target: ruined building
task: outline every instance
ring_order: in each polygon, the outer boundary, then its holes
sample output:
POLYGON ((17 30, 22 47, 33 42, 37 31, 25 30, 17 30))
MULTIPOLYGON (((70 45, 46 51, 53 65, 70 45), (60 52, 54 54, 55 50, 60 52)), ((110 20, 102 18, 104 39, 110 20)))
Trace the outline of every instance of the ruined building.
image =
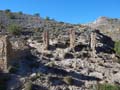
POLYGON ((69 31, 70 35, 70 47, 73 48, 75 44, 75 30, 71 30, 69 31))
POLYGON ((46 29, 43 34, 43 42, 44 48, 46 51, 49 47, 49 33, 46 29))
POLYGON ((12 53, 12 48, 11 44, 8 39, 8 36, 0 36, 0 70, 1 70, 5 72, 7 72, 8 68, 12 58, 12 54, 11 51, 12 53))
POLYGON ((90 47, 92 51, 91 56, 96 57, 96 32, 92 32, 90 36, 90 47))

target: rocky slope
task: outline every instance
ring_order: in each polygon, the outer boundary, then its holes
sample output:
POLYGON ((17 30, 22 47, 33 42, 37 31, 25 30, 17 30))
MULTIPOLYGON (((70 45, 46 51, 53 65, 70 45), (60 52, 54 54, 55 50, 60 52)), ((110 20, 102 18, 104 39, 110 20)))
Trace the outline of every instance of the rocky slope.
POLYGON ((32 55, 28 56, 25 58, 21 59, 19 63, 17 62, 19 66, 18 70, 14 73, 16 74, 11 74, 12 79, 10 80, 8 85, 9 89, 14 88, 14 90, 22 90, 20 89, 26 90, 32 82, 32 87, 36 90, 87 90, 93 90, 92 86, 93 87, 98 84, 102 84, 107 83, 114 85, 120 85, 120 71, 119 73, 120 68, 120 64, 116 61, 118 58, 115 54, 112 48, 113 48, 113 43, 112 39, 103 34, 99 32, 97 32, 97 38, 96 36, 97 41, 96 46, 97 44, 96 51, 96 55, 94 58, 91 54, 92 52, 90 47, 89 47, 91 31, 87 30, 85 31, 76 31, 76 35, 75 46, 72 48, 69 47, 69 43, 65 43, 69 40, 69 36, 70 35, 66 34, 60 36, 65 38, 62 39, 57 37, 52 40, 50 38, 50 48, 47 50, 43 50, 44 46, 43 42, 38 42, 38 40, 36 40, 29 38, 26 42, 26 44, 30 47, 31 53, 32 55), (63 36, 65 35, 66 37, 63 36))
POLYGON ((102 17, 98 19, 94 22, 86 25, 82 25, 78 24, 75 25, 62 22, 58 22, 54 20, 49 20, 43 19, 37 16, 27 15, 26 14, 14 13, 3 11, 0 11, 0 26, 1 34, 7 34, 10 36, 9 40, 11 41, 13 51, 14 50, 19 50, 20 52, 13 55, 15 55, 15 56, 19 55, 20 56, 12 66, 11 64, 12 69, 9 70, 9 75, 10 73, 11 78, 8 82, 8 87, 7 85, 8 90, 29 90, 32 86, 33 90, 93 90, 93 86, 94 87, 99 84, 103 84, 107 83, 113 85, 120 85, 120 63, 118 62, 120 58, 116 54, 113 48, 114 48, 114 42, 112 39, 116 40, 120 39, 115 34, 119 32, 120 24, 120 20, 118 19, 112 19, 104 17, 102 17), (18 24, 22 27, 22 31, 21 35, 17 36, 11 35, 8 33, 7 28, 10 24, 14 24, 12 23, 18 24), (49 32, 49 49, 45 50, 44 47, 45 47, 43 39, 44 36, 43 31, 47 30, 50 31, 49 32), (70 40, 69 34, 71 33, 68 31, 72 29, 75 33, 74 47, 70 47, 70 40), (93 51, 90 46, 91 46, 91 35, 94 31, 96 36, 94 39, 95 41, 95 51, 93 55, 93 51), (26 46, 28 51, 30 52, 25 52, 21 54, 21 52, 26 50, 26 46), (109 37, 108 35, 113 35, 113 37, 109 37), (30 30, 30 34, 28 33, 30 30))
POLYGON ((115 40, 120 40, 119 38, 120 30, 120 19, 114 18, 103 17, 99 17, 98 19, 91 23, 87 24, 89 26, 94 29, 97 29, 106 34, 113 38, 115 40))
POLYGON ((57 30, 61 30, 66 29, 74 26, 71 24, 66 23, 62 22, 58 22, 53 19, 49 19, 47 20, 42 18, 38 16, 32 15, 22 14, 15 12, 17 13, 14 13, 10 11, 0 11, 0 21, 1 31, 5 32, 5 29, 7 29, 8 25, 15 24, 20 25, 23 29, 23 31, 27 30, 30 31, 32 30, 33 32, 36 28, 40 28, 41 31, 41 29, 43 30, 45 29, 54 30, 52 29, 57 30))
POLYGON ((102 29, 102 31, 109 31, 107 32, 111 31, 109 32, 119 31, 120 27, 119 24, 120 26, 120 19, 114 18, 103 17, 99 17, 98 19, 91 23, 88 24, 93 28, 102 29))
POLYGON ((44 19, 41 17, 35 15, 31 15, 23 14, 22 12, 22 14, 18 12, 14 13, 9 11, 10 12, 4 11, 0 11, 0 32, 4 33, 7 32, 8 32, 7 29, 9 25, 14 24, 20 25, 23 29, 22 30, 24 35, 29 32, 31 32, 35 34, 35 36, 40 36, 40 32, 42 32, 44 30, 49 30, 53 35, 55 34, 62 33, 61 30, 76 29, 80 30, 81 29, 88 29, 92 28, 93 29, 97 29, 106 34, 112 37, 114 41, 115 40, 119 40, 120 28, 120 19, 115 18, 101 17, 100 17, 93 22, 83 25, 81 24, 73 24, 61 22, 59 22, 53 19, 49 19, 49 20, 44 19), (37 33, 35 32, 38 31, 37 33))

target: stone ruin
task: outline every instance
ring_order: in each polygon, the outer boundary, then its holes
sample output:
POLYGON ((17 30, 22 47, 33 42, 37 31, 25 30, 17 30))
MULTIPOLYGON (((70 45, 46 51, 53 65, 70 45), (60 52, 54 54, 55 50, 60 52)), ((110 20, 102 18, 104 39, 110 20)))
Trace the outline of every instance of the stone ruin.
MULTIPOLYGON (((96 55, 96 43, 97 43, 96 39, 97 35, 96 37, 97 33, 94 31, 93 30, 90 34, 90 38, 89 42, 90 44, 90 48, 92 51, 91 56, 95 57, 96 55)), ((77 38, 75 35, 75 30, 69 30, 69 42, 70 40, 69 45, 70 48, 74 48, 76 43, 74 42, 76 42, 76 38, 77 38)), ((49 33, 46 29, 43 33, 43 44, 44 50, 47 50, 49 47, 49 33)))
MULTIPOLYGON (((48 50, 49 48, 49 46, 50 42, 49 44, 50 38, 49 37, 49 33, 46 29, 43 33, 43 44, 44 50, 48 50)), ((69 36, 70 46, 69 44, 70 48, 73 48, 75 45, 75 38, 76 40, 75 35, 75 30, 69 30, 69 36)), ((59 43, 60 40, 59 41, 60 37, 58 40, 59 43)), ((60 39, 62 40, 63 40, 65 39, 60 39)), ((62 38, 62 37, 61 36, 61 38, 62 38)))
POLYGON ((6 35, 0 35, 0 71, 4 72, 8 72, 9 67, 13 64, 19 61, 19 59, 22 60, 20 59, 27 57, 25 56, 30 55, 29 48, 27 46, 23 45, 22 46, 23 42, 20 42, 16 41, 17 43, 14 42, 10 40, 10 38, 6 35))
POLYGON ((92 32, 90 36, 90 47, 92 51, 91 56, 96 57, 96 32, 92 32))
POLYGON ((49 47, 49 32, 45 30, 43 34, 43 40, 44 48, 46 51, 49 47))
POLYGON ((70 37, 70 47, 73 48, 75 44, 75 30, 71 30, 69 31, 70 37))
MULTIPOLYGON (((18 60, 18 57, 23 57, 23 53, 26 53, 26 51, 25 50, 21 51, 13 50, 12 46, 9 40, 8 41, 8 36, 0 36, 0 69, 4 71, 7 71, 9 66, 13 59, 17 58, 18 60)), ((96 57, 96 32, 92 32, 90 36, 90 47, 92 51, 91 54, 92 57, 96 57)), ((49 48, 49 33, 48 31, 44 31, 43 34, 43 46, 44 50, 48 50, 49 48)), ((72 48, 76 47, 75 46, 75 38, 76 40, 75 34, 75 30, 70 30, 69 33, 69 37, 70 43, 69 47, 72 48)), ((29 49, 28 47, 27 50, 28 50, 27 52, 29 52, 28 48, 29 49)))
POLYGON ((10 62, 12 58, 12 47, 10 42, 9 41, 7 36, 0 36, 0 70, 5 71, 3 72, 7 72, 10 62))

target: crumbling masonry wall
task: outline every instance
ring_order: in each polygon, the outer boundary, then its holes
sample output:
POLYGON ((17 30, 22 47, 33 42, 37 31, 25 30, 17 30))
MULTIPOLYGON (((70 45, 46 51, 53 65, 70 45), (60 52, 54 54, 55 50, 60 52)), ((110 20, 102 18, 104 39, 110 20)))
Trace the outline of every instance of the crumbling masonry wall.
POLYGON ((46 51, 49 47, 49 33, 46 29, 43 33, 43 40, 44 48, 46 51))
POLYGON ((7 36, 0 36, 0 70, 1 70, 5 72, 7 72, 10 62, 12 58, 12 46, 10 42, 9 41, 7 36))
POLYGON ((90 47, 92 51, 91 56, 95 57, 96 55, 96 33, 94 32, 92 32, 90 38, 91 39, 90 43, 90 47))
POLYGON ((75 30, 71 30, 69 31, 70 35, 70 47, 73 48, 75 44, 75 30))

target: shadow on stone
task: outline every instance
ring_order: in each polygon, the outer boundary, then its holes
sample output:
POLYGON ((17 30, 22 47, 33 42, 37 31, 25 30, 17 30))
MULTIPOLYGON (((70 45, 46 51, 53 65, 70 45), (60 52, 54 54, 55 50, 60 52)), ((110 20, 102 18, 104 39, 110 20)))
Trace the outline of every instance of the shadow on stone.
POLYGON ((51 74, 61 76, 59 75, 64 76, 68 76, 68 75, 76 79, 77 80, 82 80, 93 81, 97 81, 95 80, 99 81, 100 79, 92 76, 88 76, 81 74, 79 74, 75 72, 67 72, 66 70, 60 69, 53 67, 47 67, 49 66, 45 67, 46 69, 46 74, 51 73, 51 74))
POLYGON ((70 53, 65 53, 64 58, 67 59, 73 59, 74 57, 74 55, 70 53))
POLYGON ((94 81, 100 81, 100 79, 92 76, 88 76, 81 74, 79 74, 75 72, 70 72, 70 75, 74 78, 79 79, 77 80, 81 80, 94 81))
POLYGON ((45 66, 46 72, 46 73, 50 73, 55 75, 64 76, 68 75, 68 72, 62 69, 61 69, 54 67, 45 66))
POLYGON ((49 77, 49 80, 53 86, 57 85, 61 85, 65 84, 62 80, 62 78, 56 77, 49 77))
POLYGON ((78 45, 74 47, 75 52, 79 52, 82 51, 83 48, 87 48, 87 46, 85 45, 78 45))
POLYGON ((32 86, 32 90, 50 90, 45 87, 33 84, 32 86))
POLYGON ((108 36, 103 34, 98 31, 97 34, 98 32, 100 40, 99 41, 104 44, 103 45, 102 47, 97 47, 96 49, 98 53, 100 52, 111 53, 109 54, 114 53, 114 50, 113 50, 115 42, 113 41, 111 37, 108 36))

